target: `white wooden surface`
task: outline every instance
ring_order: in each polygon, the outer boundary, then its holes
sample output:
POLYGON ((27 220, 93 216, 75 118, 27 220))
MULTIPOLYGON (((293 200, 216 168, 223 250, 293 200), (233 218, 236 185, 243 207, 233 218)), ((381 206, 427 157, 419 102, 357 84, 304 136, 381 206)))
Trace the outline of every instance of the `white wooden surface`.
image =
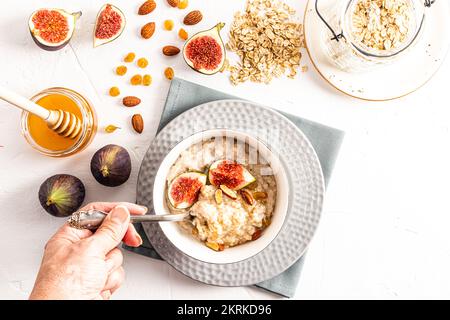
MULTIPOLYGON (((329 187, 322 222, 309 251, 296 298, 450 298, 450 209, 447 183, 450 178, 449 117, 448 87, 450 64, 449 58, 435 78, 418 92, 400 100, 382 103, 363 102, 343 95, 328 86, 312 68, 294 80, 276 80, 271 86, 248 84, 233 88, 223 75, 208 77, 193 73, 179 58, 168 59, 161 56, 160 47, 166 44, 181 44, 174 34, 161 30, 162 20, 173 18, 179 27, 185 11, 170 9, 163 0, 158 0, 158 9, 149 17, 138 17, 135 12, 141 1, 114 1, 128 16, 128 25, 124 34, 111 44, 93 50, 91 40, 94 18, 103 1, 66 1, 4 0, 0 16, 0 83, 28 97, 50 86, 65 86, 79 91, 93 101, 100 118, 100 127, 113 123, 124 128, 112 135, 99 133, 91 146, 81 154, 67 159, 49 159, 34 152, 20 135, 19 111, 0 102, 0 185, 0 298, 26 298, 32 287, 46 239, 64 222, 46 214, 38 203, 37 192, 42 180, 55 173, 71 173, 82 179, 87 187, 87 201, 134 201, 137 171, 148 144, 154 136, 169 84, 161 75, 165 66, 172 65, 180 77, 293 113, 346 131, 347 135, 329 187), (33 43, 27 29, 27 18, 32 11, 45 5, 84 11, 71 45, 58 52, 44 52, 33 43), (89 172, 89 159, 97 149, 108 143, 124 145, 132 155, 134 168, 132 176, 126 185, 112 190, 98 185, 89 172), (113 75, 113 70, 129 50, 149 58, 154 82, 151 87, 133 88, 125 84, 126 80, 113 75), (143 114, 146 126, 145 134, 137 135, 129 128, 130 116, 135 110, 127 110, 120 106, 119 99, 108 97, 107 92, 111 85, 118 85, 123 93, 139 95, 144 100, 138 110, 143 114), (157 21, 158 31, 153 39, 145 41, 138 37, 140 26, 151 20, 157 21)), ((221 288, 204 285, 184 277, 165 263, 125 252, 126 282, 114 297, 129 299, 275 298, 254 288, 221 288)), ((230 22, 234 12, 243 7, 244 1, 191 0, 190 8, 200 8, 206 17, 201 24, 189 29, 190 33, 211 26, 220 20, 230 22)), ((306 0, 298 0, 294 4, 302 15, 306 0)), ((131 68, 127 76, 140 71, 131 68)), ((310 65, 305 54, 304 63, 310 65)))

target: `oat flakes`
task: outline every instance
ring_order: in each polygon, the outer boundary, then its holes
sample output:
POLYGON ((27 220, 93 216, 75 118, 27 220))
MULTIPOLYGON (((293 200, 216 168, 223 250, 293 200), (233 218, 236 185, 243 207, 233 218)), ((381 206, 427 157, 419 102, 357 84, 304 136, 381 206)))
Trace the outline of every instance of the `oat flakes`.
POLYGON ((356 40, 370 48, 378 50, 388 50, 400 47, 407 39, 412 28, 413 16, 413 8, 410 0, 359 0, 355 7, 352 18, 352 33, 356 40))
POLYGON ((237 64, 227 66, 232 84, 236 85, 249 80, 253 82, 270 83, 273 78, 277 78, 289 71, 288 78, 296 77, 302 55, 300 49, 304 47, 303 26, 294 21, 295 11, 282 1, 256 0, 247 0, 245 12, 236 12, 230 31, 230 39, 226 47, 237 54, 240 60, 237 64))

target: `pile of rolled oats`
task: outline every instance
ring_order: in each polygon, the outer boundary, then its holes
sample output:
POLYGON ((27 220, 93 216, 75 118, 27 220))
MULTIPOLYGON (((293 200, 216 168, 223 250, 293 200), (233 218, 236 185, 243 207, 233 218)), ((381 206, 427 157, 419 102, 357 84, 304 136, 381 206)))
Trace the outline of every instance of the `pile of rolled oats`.
POLYGON ((359 0, 355 7, 352 18, 352 33, 356 40, 371 48, 378 50, 388 50, 400 47, 408 37, 414 17, 413 6, 410 0, 359 0))
POLYGON ((248 80, 255 82, 270 83, 273 78, 279 77, 289 71, 288 77, 293 78, 297 73, 302 55, 300 51, 304 44, 303 29, 302 25, 293 21, 295 11, 286 4, 277 0, 247 0, 246 9, 243 13, 239 12, 235 14, 234 20, 230 32, 230 39, 226 47, 237 54, 241 60, 235 65, 230 65, 226 68, 231 72, 230 79, 234 86, 248 80))

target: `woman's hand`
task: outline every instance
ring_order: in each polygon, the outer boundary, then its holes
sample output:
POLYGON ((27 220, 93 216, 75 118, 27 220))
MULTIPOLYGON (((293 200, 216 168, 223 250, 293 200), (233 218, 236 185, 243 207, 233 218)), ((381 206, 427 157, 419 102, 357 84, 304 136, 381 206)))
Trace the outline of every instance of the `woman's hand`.
POLYGON ((94 234, 88 230, 79 230, 72 228, 67 224, 60 228, 57 232, 47 243, 39 272, 30 299, 108 299, 120 286, 124 279, 124 271, 122 267, 123 257, 121 251, 116 247, 123 241, 130 246, 139 247, 143 241, 130 222, 130 213, 136 215, 146 214, 147 208, 129 203, 92 203, 81 210, 97 209, 109 213, 100 227, 94 234))

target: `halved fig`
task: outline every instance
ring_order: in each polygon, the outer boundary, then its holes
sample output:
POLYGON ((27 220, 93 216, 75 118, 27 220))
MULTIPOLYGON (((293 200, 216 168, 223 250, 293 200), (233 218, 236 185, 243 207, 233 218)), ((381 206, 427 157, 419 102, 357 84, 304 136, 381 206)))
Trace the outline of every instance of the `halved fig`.
POLYGON ((211 29, 197 33, 189 39, 187 41, 183 49, 183 55, 186 62, 191 68, 203 74, 210 75, 217 73, 223 68, 226 58, 226 53, 224 44, 220 34, 221 29, 224 27, 225 23, 220 23, 211 29))
POLYGON ((201 188, 206 185, 207 177, 205 174, 197 172, 188 172, 179 175, 171 181, 168 187, 168 192, 167 196, 170 203, 175 209, 186 209, 190 207, 197 201, 201 188))
POLYGON ((111 42, 119 37, 122 33, 124 29, 126 24, 126 20, 125 16, 121 10, 115 6, 110 4, 105 4, 100 10, 97 16, 94 33, 94 48, 104 44, 111 42))
POLYGON ((208 176, 209 180, 211 184, 217 187, 224 185, 229 188, 233 190, 239 190, 254 182, 256 180, 249 171, 240 164, 234 161, 228 160, 220 160, 215 162, 210 166, 208 176))
POLYGON ((32 38, 39 47, 45 50, 54 51, 61 49, 67 45, 71 39, 74 33, 76 21, 82 14, 81 12, 69 13, 61 9, 39 9, 33 13, 29 19, 29 28, 32 38))

